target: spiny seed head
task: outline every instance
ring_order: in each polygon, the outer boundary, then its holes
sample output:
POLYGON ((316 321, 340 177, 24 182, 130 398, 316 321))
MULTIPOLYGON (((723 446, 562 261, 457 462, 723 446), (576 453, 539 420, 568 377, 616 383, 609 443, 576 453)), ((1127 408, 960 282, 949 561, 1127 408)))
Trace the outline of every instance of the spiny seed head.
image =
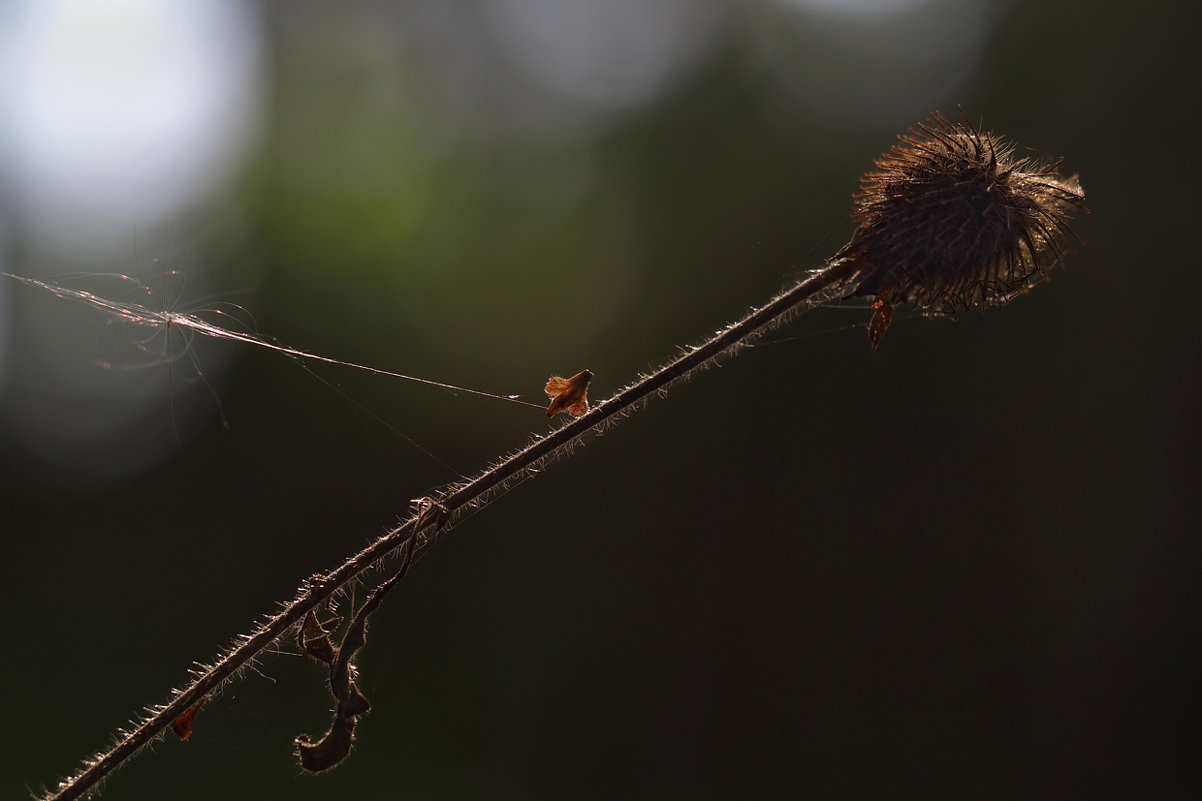
MULTIPOLYGON (((969 121, 954 124, 936 111, 926 123, 915 126, 874 164, 878 169, 862 178, 854 216, 861 224, 838 257, 854 264, 855 295, 875 295, 877 312, 887 315, 894 304, 908 303, 936 312, 1000 305, 1047 277, 1040 255, 1050 254, 1052 264, 1064 264, 1064 236, 1073 234, 1069 224, 1073 212, 1082 206, 1084 194, 1075 176, 1063 178, 1058 173, 1059 161, 1047 165, 1028 158, 1012 159, 1014 146, 990 133, 978 131, 969 121)), ((874 333, 874 344, 883 329, 874 333)))

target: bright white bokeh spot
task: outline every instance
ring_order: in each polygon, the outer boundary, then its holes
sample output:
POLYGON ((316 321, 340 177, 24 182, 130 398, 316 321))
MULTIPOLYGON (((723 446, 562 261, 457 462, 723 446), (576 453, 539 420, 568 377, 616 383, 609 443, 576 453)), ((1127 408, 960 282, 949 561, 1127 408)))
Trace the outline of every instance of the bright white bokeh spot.
POLYGON ((80 251, 155 225, 222 187, 240 161, 254 129, 258 105, 260 45, 257 18, 241 0, 109 0, 100 3, 75 0, 12 0, 0 17, 0 170, 21 225, 39 244, 61 252, 80 251))
MULTIPOLYGON (((405 66, 399 73, 420 106, 419 122, 431 126, 440 139, 516 137, 528 143, 583 141, 621 121, 627 113, 655 102, 693 77, 720 40, 732 8, 718 0, 487 0, 467 4, 433 0, 409 0, 389 6, 398 57, 405 66)), ((339 18, 328 24, 346 26, 339 18)))
MULTIPOLYGON (((258 15, 247 0, 0 0, 0 222, 16 248, 0 248, 0 261, 7 272, 57 279, 56 273, 126 271, 158 286, 169 268, 183 268, 197 289, 205 285, 203 259, 185 256, 192 231, 167 225, 229 190, 253 140, 260 114, 262 45, 258 15), (172 230, 176 253, 162 261, 141 248, 159 250, 164 230, 172 230)), ((0 427, 31 465, 49 465, 46 475, 110 477, 136 472, 155 462, 214 417, 214 401, 206 386, 221 360, 205 358, 203 375, 186 340, 176 332, 134 330, 96 312, 4 278, 0 298, 7 306, 0 321, 0 382, 0 427), (142 360, 119 358, 130 352, 142 360)))
POLYGON ((539 84, 556 93, 604 107, 617 108, 638 104, 654 97, 676 76, 703 54, 716 29, 719 16, 713 6, 693 0, 623 0, 601 3, 591 0, 488 0, 484 7, 494 25, 494 31, 507 56, 539 84))

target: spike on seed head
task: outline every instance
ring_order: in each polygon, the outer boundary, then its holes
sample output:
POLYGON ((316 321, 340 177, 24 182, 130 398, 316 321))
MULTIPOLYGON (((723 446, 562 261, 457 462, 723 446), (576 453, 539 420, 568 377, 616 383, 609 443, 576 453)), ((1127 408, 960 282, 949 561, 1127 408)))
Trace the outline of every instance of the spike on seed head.
POLYGON ((936 111, 926 123, 915 126, 875 163, 877 170, 866 174, 856 195, 858 228, 837 258, 854 264, 855 295, 873 295, 875 313, 870 329, 874 347, 884 333, 893 304, 910 303, 935 313, 1002 305, 1047 277, 1045 267, 1064 263, 1064 237, 1074 234, 1070 226, 1072 213, 1083 208, 1084 193, 1075 176, 1060 177, 1058 161, 1048 165, 1029 158, 1013 159, 1014 145, 965 121, 953 123, 936 111), (1052 262, 1045 265, 1039 257, 1050 253, 1052 262))

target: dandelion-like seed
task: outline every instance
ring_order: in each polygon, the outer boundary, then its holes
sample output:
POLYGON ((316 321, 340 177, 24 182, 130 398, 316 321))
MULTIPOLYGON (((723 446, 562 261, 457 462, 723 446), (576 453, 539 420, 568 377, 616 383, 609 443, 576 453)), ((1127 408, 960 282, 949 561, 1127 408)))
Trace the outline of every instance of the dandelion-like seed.
POLYGON ((862 178, 854 216, 861 224, 837 258, 855 263, 855 295, 873 295, 875 312, 869 331, 875 348, 888 325, 893 307, 908 303, 935 313, 1002 305, 1047 277, 1046 268, 1064 263, 1064 237, 1073 234, 1070 224, 1073 212, 1082 207, 1084 194, 1075 176, 1059 176, 1060 161, 1047 164, 1029 158, 1013 159, 1014 145, 965 121, 957 125, 936 111, 926 123, 915 126, 875 163, 877 169, 862 178))

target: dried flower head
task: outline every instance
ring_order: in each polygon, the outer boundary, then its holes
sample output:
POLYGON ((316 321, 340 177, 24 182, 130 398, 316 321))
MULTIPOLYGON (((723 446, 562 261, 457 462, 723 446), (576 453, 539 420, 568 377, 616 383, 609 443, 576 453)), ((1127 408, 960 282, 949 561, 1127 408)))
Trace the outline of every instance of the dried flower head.
POLYGON ((1075 176, 1061 178, 1058 161, 1048 165, 1029 158, 1013 159, 1014 146, 988 132, 981 132, 967 120, 954 124, 936 111, 926 123, 915 126, 875 163, 878 170, 863 176, 854 216, 861 224, 837 258, 854 264, 855 295, 873 295, 875 313, 869 330, 875 346, 886 329, 895 304, 910 303, 935 313, 1003 304, 1047 277, 1040 254, 1050 253, 1052 263, 1064 264, 1063 238, 1073 233, 1069 225, 1073 212, 1082 206, 1084 194, 1075 176))

